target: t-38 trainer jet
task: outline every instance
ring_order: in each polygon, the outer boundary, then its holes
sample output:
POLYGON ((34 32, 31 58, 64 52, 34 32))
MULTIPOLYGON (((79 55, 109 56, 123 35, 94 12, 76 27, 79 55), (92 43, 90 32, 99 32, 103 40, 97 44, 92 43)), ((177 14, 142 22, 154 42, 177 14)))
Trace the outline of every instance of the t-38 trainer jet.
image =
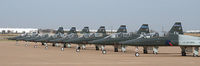
MULTIPOLYGON (((193 54, 193 56, 198 56, 199 52, 198 54, 199 50, 200 42, 200 37, 189 36, 187 35, 183 35, 183 31, 182 26, 180 22, 176 22, 166 36, 162 37, 151 37, 147 38, 147 36, 141 37, 143 38, 134 39, 126 41, 121 42, 119 43, 123 45, 136 46, 136 51, 135 56, 139 56, 138 47, 139 46, 154 47, 153 49, 155 54, 157 54, 158 50, 158 46, 180 46, 182 51, 181 52, 182 56, 186 56, 186 50, 190 48, 194 48, 193 54)), ((192 50, 193 50, 193 49, 189 49, 192 50)))
POLYGON ((138 36, 139 38, 141 34, 146 33, 144 34, 149 33, 149 29, 148 24, 143 24, 137 32, 138 33, 127 33, 126 25, 121 25, 119 29, 118 28, 117 32, 106 37, 98 40, 97 40, 92 41, 88 42, 96 45, 101 45, 102 53, 105 54, 106 52, 105 48, 104 50, 106 44, 107 45, 114 45, 114 52, 118 52, 118 49, 121 45, 122 52, 125 52, 126 51, 125 47, 126 49, 125 45, 123 45, 119 44, 120 41, 124 41, 138 38, 138 36))
MULTIPOLYGON (((105 26, 101 26, 97 31, 96 33, 92 33, 88 34, 89 33, 82 34, 84 35, 78 38, 67 40, 67 42, 71 43, 78 44, 78 46, 76 50, 76 51, 80 51, 81 45, 83 50, 84 49, 85 49, 86 44, 90 44, 87 42, 90 41, 95 40, 103 38, 107 36, 105 28, 105 26)), ((97 51, 99 49, 97 45, 96 48, 97 51)))

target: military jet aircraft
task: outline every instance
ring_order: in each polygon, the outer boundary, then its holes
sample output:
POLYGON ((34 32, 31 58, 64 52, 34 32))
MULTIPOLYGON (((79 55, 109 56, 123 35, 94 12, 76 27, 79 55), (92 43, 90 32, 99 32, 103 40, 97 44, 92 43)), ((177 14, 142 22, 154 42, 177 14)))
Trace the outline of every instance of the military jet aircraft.
POLYGON ((80 33, 81 33, 80 36, 80 37, 68 39, 63 41, 64 42, 69 44, 73 42, 71 41, 73 41, 78 38, 85 36, 86 37, 87 35, 87 38, 90 34, 89 27, 84 27, 80 33))
MULTIPOLYGON (((51 40, 48 42, 55 43, 62 43, 63 44, 63 48, 66 48, 66 42, 67 44, 66 40, 77 38, 78 38, 77 31, 76 32, 76 27, 72 27, 65 37, 51 40)), ((68 46, 69 49, 71 46, 71 44, 69 42, 67 46, 68 46)))
POLYGON ((35 32, 32 33, 28 33, 22 34, 19 36, 14 37, 10 38, 7 39, 10 40, 16 40, 16 45, 20 45, 18 43, 18 41, 24 41, 24 39, 25 39, 39 35, 35 32))
POLYGON ((48 34, 39 34, 38 36, 27 39, 26 39, 23 41, 30 42, 37 42, 34 40, 45 38, 49 36, 48 34))
MULTIPOLYGON (((49 36, 44 37, 39 39, 35 39, 34 42, 41 42, 43 46, 44 45, 47 43, 50 43, 50 40, 62 38, 64 35, 64 31, 63 27, 58 27, 60 28, 56 31, 55 35, 49 36)), ((52 46, 55 46, 55 43, 53 43, 52 46)))
POLYGON ((23 37, 16 38, 15 40, 18 41, 24 41, 24 40, 29 38, 36 37, 38 35, 35 31, 34 33, 29 34, 23 37))
POLYGON ((7 39, 10 40, 16 40, 16 45, 20 45, 18 44, 18 40, 16 39, 23 38, 29 36, 28 33, 24 33, 26 34, 22 34, 18 36, 10 38, 7 39))
POLYGON ((138 33, 127 33, 126 25, 121 25, 119 29, 118 28, 117 33, 112 34, 104 38, 97 40, 92 41, 88 42, 96 45, 101 45, 102 53, 105 54, 106 52, 105 48, 104 50, 106 44, 107 45, 114 45, 114 52, 118 52, 118 49, 120 45, 121 45, 122 52, 124 52, 127 50, 125 49, 126 47, 127 46, 119 44, 120 41, 124 41, 132 39, 136 39, 136 38, 140 37, 140 35, 144 33, 144 34, 149 33, 149 29, 148 24, 143 24, 137 32, 138 33))
MULTIPOLYGON (((38 36, 36 36, 29 38, 23 40, 26 42, 34 42, 38 43, 37 42, 36 40, 48 37, 50 36, 47 34, 38 34, 38 36)), ((26 43, 25 46, 28 46, 28 44, 26 43)), ((42 45, 45 45, 43 42, 42 45)))
POLYGON ((147 38, 147 36, 145 36, 142 38, 134 39, 126 41, 120 42, 120 44, 132 46, 136 46, 136 51, 135 56, 139 56, 138 47, 139 46, 145 46, 149 47, 153 46, 154 47, 153 49, 155 54, 157 54, 158 50, 158 46, 180 46, 182 51, 181 50, 182 56, 186 56, 186 52, 188 52, 185 50, 193 50, 190 48, 194 47, 193 56, 198 56, 199 49, 200 43, 200 37, 189 36, 187 35, 183 35, 183 31, 182 26, 180 22, 176 22, 166 36, 162 37, 151 37, 147 38))
POLYGON ((28 36, 28 33, 24 33, 26 34, 22 34, 18 36, 14 37, 8 38, 8 40, 15 40, 19 38, 26 37, 28 36))
MULTIPOLYGON (((95 33, 86 32, 89 31, 89 27, 88 29, 82 36, 78 38, 67 40, 68 43, 71 43, 78 44, 76 51, 80 51, 81 46, 80 48, 81 45, 83 50, 84 48, 85 50, 86 46, 85 48, 86 44, 90 44, 87 42, 90 41, 99 39, 103 38, 107 36, 105 28, 105 26, 100 26, 100 27, 97 31, 96 33, 95 33)), ((96 50, 99 50, 98 46, 96 46, 96 50)))
MULTIPOLYGON (((62 43, 63 45, 63 47, 61 49, 67 48, 66 47, 67 42, 68 44, 67 46, 70 48, 71 46, 70 42, 68 42, 68 41, 78 38, 78 33, 77 35, 76 28, 74 27, 72 27, 72 30, 71 28, 68 34, 70 34, 64 37, 54 39, 50 39, 49 38, 48 43, 54 43, 52 44, 58 43, 62 43)), ((84 27, 82 31, 80 32, 83 33, 84 33, 84 35, 88 33, 89 33, 89 27, 84 27)))

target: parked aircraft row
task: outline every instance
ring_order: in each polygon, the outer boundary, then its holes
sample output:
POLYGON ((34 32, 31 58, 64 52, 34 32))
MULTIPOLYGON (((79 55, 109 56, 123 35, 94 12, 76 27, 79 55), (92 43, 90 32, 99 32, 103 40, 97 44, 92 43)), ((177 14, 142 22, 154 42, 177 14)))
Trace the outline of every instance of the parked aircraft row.
MULTIPOLYGON (((56 33, 57 34, 52 35, 46 34, 38 34, 34 33, 30 34, 26 34, 11 38, 7 38, 10 40, 22 41, 31 42, 39 42, 47 48, 48 48, 47 43, 52 43, 52 46, 54 46, 59 43, 59 44, 63 44, 62 50, 67 47, 70 48, 71 46, 71 44, 77 44, 76 52, 80 52, 81 49, 85 49, 87 44, 91 44, 95 45, 96 50, 101 50, 103 54, 106 54, 106 51, 105 46, 110 45, 114 46, 114 52, 118 52, 118 49, 121 49, 122 52, 125 52, 127 46, 135 46, 136 48, 135 56, 139 56, 140 55, 138 47, 141 46, 143 47, 143 53, 146 54, 148 53, 148 50, 153 50, 153 53, 157 55, 159 46, 180 46, 180 47, 182 51, 181 52, 182 56, 186 56, 187 51, 193 51, 193 56, 198 56, 199 52, 200 41, 200 37, 191 36, 185 35, 183 35, 183 31, 182 27, 181 22, 176 22, 172 27, 168 33, 164 36, 160 37, 158 33, 150 33, 148 24, 144 24, 140 27, 138 31, 134 33, 132 32, 128 33, 126 27, 126 25, 121 25, 117 31, 118 32, 108 35, 106 32, 105 26, 101 26, 96 33, 90 33, 89 28, 90 27, 84 27, 81 32, 81 35, 77 34, 76 29, 76 27, 72 27, 68 32, 69 33, 65 34, 64 33, 63 27, 59 27, 59 28, 56 33)), ((34 46, 37 47, 37 45, 34 46)))

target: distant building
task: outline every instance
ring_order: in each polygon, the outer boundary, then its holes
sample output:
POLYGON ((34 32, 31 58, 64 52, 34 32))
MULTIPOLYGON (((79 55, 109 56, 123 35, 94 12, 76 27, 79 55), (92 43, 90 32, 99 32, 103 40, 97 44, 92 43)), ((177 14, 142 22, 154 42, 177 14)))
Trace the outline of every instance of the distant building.
POLYGON ((4 34, 13 33, 27 33, 38 32, 38 29, 32 28, 0 28, 0 33, 4 34))
POLYGON ((187 30, 189 31, 185 31, 184 34, 187 35, 196 36, 200 37, 200 30, 187 30))
POLYGON ((185 33, 200 33, 200 30, 187 30, 189 31, 185 31, 185 33))
MULTIPOLYGON (((27 33, 31 33, 35 32, 40 33, 50 33, 51 34, 56 32, 58 30, 56 29, 45 29, 31 28, 0 28, 0 33, 3 34, 16 34, 27 33)), ((113 33, 114 33, 118 30, 106 30, 106 31, 108 34, 113 33)), ((97 30, 90 30, 91 33, 93 33, 97 32, 97 30)), ((66 33, 71 29, 64 29, 65 33, 66 33)), ((82 30, 77 30, 78 33, 82 32, 80 31, 82 30)))

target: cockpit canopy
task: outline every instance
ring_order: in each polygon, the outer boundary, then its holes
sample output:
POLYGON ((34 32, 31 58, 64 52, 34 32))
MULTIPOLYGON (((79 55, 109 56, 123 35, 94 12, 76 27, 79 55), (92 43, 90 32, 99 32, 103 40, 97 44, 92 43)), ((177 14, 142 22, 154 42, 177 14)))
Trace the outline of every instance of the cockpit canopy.
POLYGON ((77 38, 78 37, 77 33, 72 33, 70 34, 69 34, 65 37, 68 38, 77 38))
POLYGON ((120 38, 127 37, 131 37, 133 33, 116 33, 112 34, 104 38, 120 38))

